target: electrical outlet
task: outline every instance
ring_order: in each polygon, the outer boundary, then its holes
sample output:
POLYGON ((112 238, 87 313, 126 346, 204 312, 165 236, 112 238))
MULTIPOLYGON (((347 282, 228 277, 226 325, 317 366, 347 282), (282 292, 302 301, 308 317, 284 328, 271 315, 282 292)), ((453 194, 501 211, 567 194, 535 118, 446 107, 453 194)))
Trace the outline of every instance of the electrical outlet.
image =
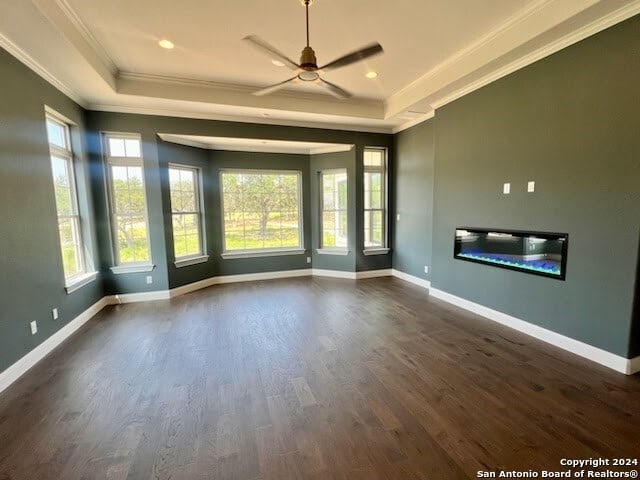
POLYGON ((510 183, 504 183, 503 186, 503 194, 510 194, 510 183))
POLYGON ((399 212, 396 216, 396 221, 400 221, 400 215, 399 212))
POLYGON ((151 275, 147 275, 149 276, 146 276, 146 282, 147 284, 151 284, 153 283, 153 279, 151 275))
POLYGON ((424 273, 428 274, 429 272, 429 268, 428 266, 424 266, 424 273))
POLYGON ((535 191, 535 181, 529 181, 527 185, 527 190, 530 194, 531 193, 535 191))
POLYGON ((52 311, 53 320, 57 320, 59 317, 58 313, 58 309, 56 308, 55 307, 52 311))
POLYGON ((37 326, 37 322, 36 321, 32 321, 31 323, 30 321, 31 334, 33 335, 37 334, 38 330, 37 326))
POLYGON ((311 257, 307 257, 306 260, 306 261, 309 265, 311 262, 311 257))

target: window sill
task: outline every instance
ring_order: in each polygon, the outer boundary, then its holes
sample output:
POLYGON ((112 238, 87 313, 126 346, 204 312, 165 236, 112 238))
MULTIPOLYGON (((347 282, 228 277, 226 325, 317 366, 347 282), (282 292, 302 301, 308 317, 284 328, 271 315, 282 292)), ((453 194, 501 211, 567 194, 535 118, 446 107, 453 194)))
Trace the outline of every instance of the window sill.
POLYGON ((123 274, 136 273, 151 272, 156 266, 152 264, 140 264, 138 265, 128 265, 116 266, 109 268, 113 274, 123 274))
POLYGON ((390 248, 369 248, 363 250, 363 254, 366 256, 377 255, 385 255, 389 253, 390 252, 390 248))
POLYGON ((221 257, 226 260, 231 259, 250 258, 261 257, 280 256, 289 255, 301 255, 305 253, 306 249, 289 249, 285 250, 272 250, 254 251, 234 252, 230 252, 222 253, 221 257))
POLYGON ((205 263, 209 260, 209 255, 202 256, 192 257, 177 259, 175 260, 174 264, 176 268, 180 268, 194 265, 198 264, 205 263))
POLYGON ((84 286, 96 280, 98 273, 96 272, 90 272, 74 278, 69 282, 65 284, 65 288, 67 295, 68 295, 78 290, 84 286))
POLYGON ((323 255, 332 255, 345 256, 349 254, 350 253, 348 249, 323 248, 322 249, 318 249, 316 250, 318 254, 323 255))

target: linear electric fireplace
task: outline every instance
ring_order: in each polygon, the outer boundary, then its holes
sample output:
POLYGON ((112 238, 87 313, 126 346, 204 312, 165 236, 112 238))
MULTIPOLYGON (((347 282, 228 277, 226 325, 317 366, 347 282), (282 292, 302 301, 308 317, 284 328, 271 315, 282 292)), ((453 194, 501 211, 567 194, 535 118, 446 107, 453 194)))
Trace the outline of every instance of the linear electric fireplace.
POLYGON ((455 237, 454 258, 549 277, 564 280, 566 275, 566 266, 568 242, 568 234, 543 232, 516 231, 465 227, 457 227, 455 237))

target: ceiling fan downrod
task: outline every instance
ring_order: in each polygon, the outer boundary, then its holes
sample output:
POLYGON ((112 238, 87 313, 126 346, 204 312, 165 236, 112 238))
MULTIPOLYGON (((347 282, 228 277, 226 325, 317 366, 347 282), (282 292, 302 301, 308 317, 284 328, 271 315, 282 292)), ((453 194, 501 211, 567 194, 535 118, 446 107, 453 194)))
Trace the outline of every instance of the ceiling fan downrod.
MULTIPOLYGON (((318 69, 316 56, 314 50, 310 46, 309 21, 309 7, 312 3, 312 0, 302 0, 304 1, 306 17, 306 47, 302 50, 300 62, 300 65, 304 70, 313 71, 318 69)), ((315 75, 310 75, 308 79, 303 75, 301 79, 309 81, 314 80, 318 77, 315 75)))

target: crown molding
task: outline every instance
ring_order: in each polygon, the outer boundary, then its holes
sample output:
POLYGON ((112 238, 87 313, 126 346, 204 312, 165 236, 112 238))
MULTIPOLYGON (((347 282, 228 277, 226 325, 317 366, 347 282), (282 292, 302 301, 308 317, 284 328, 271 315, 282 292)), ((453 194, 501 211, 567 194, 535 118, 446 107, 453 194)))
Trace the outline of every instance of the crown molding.
POLYGON ((412 127, 430 119, 435 117, 435 110, 431 110, 431 111, 423 115, 419 116, 391 129, 391 133, 394 134, 401 132, 412 127))
POLYGON ((116 64, 102 45, 91 32, 81 18, 69 4, 66 0, 54 0, 58 6, 75 28, 82 36, 86 42, 90 45, 96 55, 112 74, 114 77, 118 75, 119 70, 116 64))
MULTIPOLYGON (((120 71, 118 74, 118 79, 136 81, 151 82, 164 85, 171 85, 185 87, 197 87, 210 89, 228 91, 243 94, 251 94, 261 87, 221 82, 203 79, 178 77, 172 76, 120 71)), ((319 93, 317 94, 304 91, 285 90, 278 91, 277 97, 289 98, 298 100, 327 101, 335 103, 339 105, 355 105, 362 106, 379 107, 384 105, 384 101, 370 98, 355 98, 351 100, 337 100, 330 95, 323 94, 319 93)))
POLYGON ((86 109, 87 104, 80 96, 76 95, 74 91, 52 74, 44 67, 32 57, 0 32, 0 47, 4 49, 21 62, 65 95, 86 109))
MULTIPOLYGON (((555 4, 563 5, 554 0, 539 0, 519 12, 495 29, 485 35, 481 39, 455 54, 385 100, 385 117, 389 118, 423 99, 428 99, 432 108, 437 109, 496 80, 527 66, 601 31, 640 13, 640 0, 633 0, 610 12, 556 39, 533 51, 522 55, 515 60, 495 69, 480 78, 471 80, 453 92, 446 87, 456 82, 456 77, 436 89, 428 83, 440 76, 456 76, 454 70, 463 68, 465 62, 473 60, 474 56, 479 56, 481 49, 490 47, 491 42, 496 42, 499 38, 529 19, 538 14, 546 7, 555 4), (437 94, 443 91, 447 93, 437 94)), ((471 76, 483 67, 479 67, 465 75, 471 76)), ((595 0, 591 0, 587 7, 599 4, 595 0)), ((606 6, 601 0, 600 5, 606 6)), ((564 23, 560 21, 555 26, 564 23)))
POLYGON ((230 115, 202 112, 195 112, 176 109, 104 104, 89 104, 86 108, 89 110, 106 112, 121 113, 127 113, 145 115, 171 117, 223 121, 229 122, 261 124, 268 125, 298 127, 318 129, 356 132, 367 133, 392 134, 392 127, 380 127, 346 124, 306 121, 277 119, 272 117, 259 117, 236 115, 230 115))
POLYGON ((475 81, 471 82, 455 91, 432 102, 433 109, 437 109, 514 72, 523 68, 581 41, 631 17, 640 13, 640 0, 634 0, 633 2, 556 40, 486 75, 475 81))
POLYGON ((395 110, 392 106, 394 99, 402 96, 411 94, 414 90, 421 89, 424 84, 435 76, 470 56, 497 38, 502 34, 528 18, 550 2, 550 0, 538 0, 522 9, 507 19, 508 20, 487 33, 475 42, 460 50, 413 81, 390 96, 387 100, 387 110, 395 110))
POLYGON ((203 137, 195 138, 189 135, 181 135, 162 133, 157 134, 163 140, 167 142, 190 146, 209 150, 226 151, 296 154, 301 155, 313 155, 329 153, 347 152, 353 150, 354 144, 345 144, 314 142, 306 142, 292 141, 280 142, 272 140, 256 138, 242 138, 243 143, 228 144, 222 143, 226 140, 239 140, 235 137, 231 138, 221 137, 203 137), (256 141, 265 142, 265 144, 251 143, 251 141, 256 141), (209 142, 201 140, 199 138, 211 140, 209 142))
MULTIPOLYGON (((146 97, 146 102, 163 101, 184 102, 183 106, 167 108, 162 107, 119 105, 115 103, 87 102, 67 84, 0 32, 0 45, 29 68, 84 108, 102 111, 215 120, 235 122, 389 134, 397 133, 433 117, 435 110, 492 82, 640 13, 640 0, 585 0, 586 7, 577 13, 580 1, 563 4, 564 0, 540 0, 534 1, 477 41, 461 50, 385 100, 361 99, 343 102, 321 94, 285 91, 271 98, 256 100, 250 94, 255 87, 192 79, 119 71, 116 64, 66 0, 32 0, 38 8, 65 38, 126 102, 127 95, 146 97), (524 47, 527 42, 519 43, 524 37, 516 38, 511 62, 489 69, 492 61, 500 62, 500 56, 490 59, 508 46, 509 37, 517 34, 527 20, 537 25, 528 29, 534 33, 544 19, 554 20, 545 33, 555 27, 568 26, 567 21, 581 13, 583 25, 565 34, 546 44, 516 57, 519 46, 524 47), (202 107, 190 108, 186 102, 251 108, 269 112, 272 117, 262 117, 260 112, 239 114, 202 112, 202 107), (283 107, 298 115, 315 113, 325 118, 318 121, 275 118, 283 107), (421 112, 430 108, 428 113, 406 120, 401 113, 419 104, 421 112), (584 24, 600 12, 603 16, 584 24), (493 48, 493 52, 480 52, 484 48, 493 48), (458 81, 466 77, 468 81, 458 81)), ((541 34, 531 37, 541 45, 544 38, 541 34)))

